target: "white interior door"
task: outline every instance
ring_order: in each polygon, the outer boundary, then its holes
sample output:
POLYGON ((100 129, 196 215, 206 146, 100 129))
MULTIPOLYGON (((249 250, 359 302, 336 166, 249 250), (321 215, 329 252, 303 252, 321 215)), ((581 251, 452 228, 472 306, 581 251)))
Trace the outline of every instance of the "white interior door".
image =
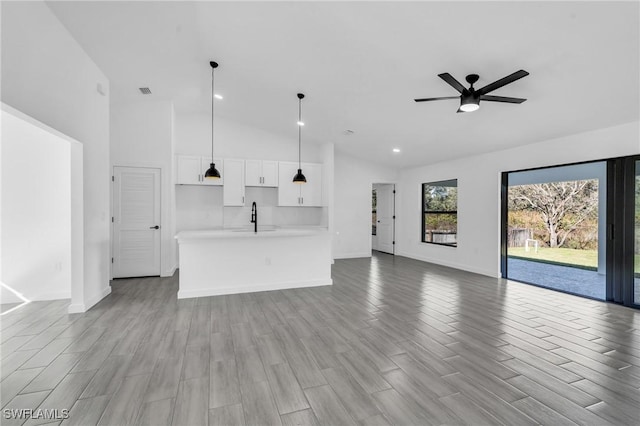
POLYGON ((160 245, 161 241, 160 224, 160 169, 152 168, 114 167, 113 204, 113 278, 160 275, 160 245))
POLYGON ((394 185, 390 184, 380 184, 376 185, 377 195, 377 225, 376 229, 377 245, 377 250, 388 253, 394 254, 394 192, 394 185))

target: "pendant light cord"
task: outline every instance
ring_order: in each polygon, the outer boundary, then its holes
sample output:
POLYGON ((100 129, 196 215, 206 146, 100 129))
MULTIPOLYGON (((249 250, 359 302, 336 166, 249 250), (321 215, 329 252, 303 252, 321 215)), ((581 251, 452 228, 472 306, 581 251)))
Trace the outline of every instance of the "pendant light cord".
POLYGON ((299 114, 298 126, 298 130, 299 136, 298 134, 299 144, 299 169, 301 169, 301 127, 299 124, 300 123, 302 122, 301 117, 301 100, 299 97, 299 114))
POLYGON ((213 111, 213 104, 214 106, 213 97, 213 81, 214 83, 213 77, 215 70, 212 66, 211 71, 211 163, 213 163, 213 111))

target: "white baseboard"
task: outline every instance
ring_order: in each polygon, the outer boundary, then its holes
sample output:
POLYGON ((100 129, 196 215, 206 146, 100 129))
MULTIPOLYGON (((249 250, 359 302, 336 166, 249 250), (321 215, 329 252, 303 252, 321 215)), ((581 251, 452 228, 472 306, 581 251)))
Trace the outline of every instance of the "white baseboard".
POLYGON ((87 310, 85 305, 83 304, 72 304, 68 306, 68 313, 70 314, 79 313, 83 313, 87 310))
POLYGON ((371 257, 371 252, 369 251, 367 252, 360 252, 346 253, 338 254, 334 256, 334 259, 343 259, 360 258, 364 258, 371 257))
POLYGON ((497 272, 489 270, 471 267, 467 265, 463 265, 455 263, 448 262, 444 262, 440 260, 434 259, 419 255, 402 251, 397 253, 397 255, 430 263, 451 268, 464 271, 478 274, 491 277, 492 278, 500 278, 501 276, 500 272, 497 272))
POLYGON ((101 290, 98 294, 87 300, 86 300, 84 304, 73 304, 69 305, 68 309, 68 313, 81 313, 85 312, 111 293, 111 287, 107 286, 101 290))
POLYGON ((69 291, 67 292, 47 293, 41 294, 36 297, 33 298, 32 301, 47 301, 52 300, 71 299, 71 292, 69 291))
MULTIPOLYGON (((70 291, 68 292, 44 293, 39 294, 35 296, 28 296, 22 295, 31 302, 40 301, 49 301, 56 300, 71 299, 71 295, 70 291)), ((1 303, 5 304, 14 303, 21 303, 25 301, 9 291, 4 292, 2 296, 1 303)))
POLYGON ((161 277, 172 277, 175 273, 177 269, 177 266, 175 265, 167 271, 166 270, 164 274, 161 274, 161 277))
POLYGON ((243 293, 248 293, 279 290, 298 288, 314 287, 321 286, 332 285, 333 283, 332 279, 318 279, 320 280, 299 281, 264 284, 262 285, 258 284, 246 286, 238 286, 209 289, 189 290, 179 290, 177 295, 178 299, 198 297, 203 297, 243 293))

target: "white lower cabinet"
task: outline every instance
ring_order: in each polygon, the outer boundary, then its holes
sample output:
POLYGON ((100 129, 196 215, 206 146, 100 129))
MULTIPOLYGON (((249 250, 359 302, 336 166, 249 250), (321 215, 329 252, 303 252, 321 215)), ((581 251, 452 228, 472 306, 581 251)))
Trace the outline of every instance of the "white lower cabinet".
POLYGON ((245 160, 241 159, 224 159, 225 180, 223 190, 223 202, 224 206, 245 206, 245 160))
POLYGON ((306 178, 307 182, 299 184, 292 181, 298 169, 298 163, 292 162, 279 162, 278 206, 296 206, 315 207, 322 206, 322 165, 313 163, 301 163, 302 171, 306 178))

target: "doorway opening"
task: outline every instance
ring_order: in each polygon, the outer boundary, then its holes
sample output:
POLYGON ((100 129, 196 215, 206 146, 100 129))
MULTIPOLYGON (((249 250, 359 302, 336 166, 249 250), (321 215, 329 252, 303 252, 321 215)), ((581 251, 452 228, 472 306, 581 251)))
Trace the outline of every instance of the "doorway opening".
POLYGON ((391 254, 395 254, 395 184, 381 183, 374 183, 372 186, 372 215, 371 248, 375 251, 391 254))
POLYGON ((631 156, 603 160, 502 173, 502 209, 501 270, 504 278, 536 285, 586 297, 618 303, 633 307, 640 308, 640 165, 640 156, 631 156))
POLYGON ((606 300, 606 161, 510 173, 509 172, 508 199, 507 262, 508 278, 602 300, 606 300))

